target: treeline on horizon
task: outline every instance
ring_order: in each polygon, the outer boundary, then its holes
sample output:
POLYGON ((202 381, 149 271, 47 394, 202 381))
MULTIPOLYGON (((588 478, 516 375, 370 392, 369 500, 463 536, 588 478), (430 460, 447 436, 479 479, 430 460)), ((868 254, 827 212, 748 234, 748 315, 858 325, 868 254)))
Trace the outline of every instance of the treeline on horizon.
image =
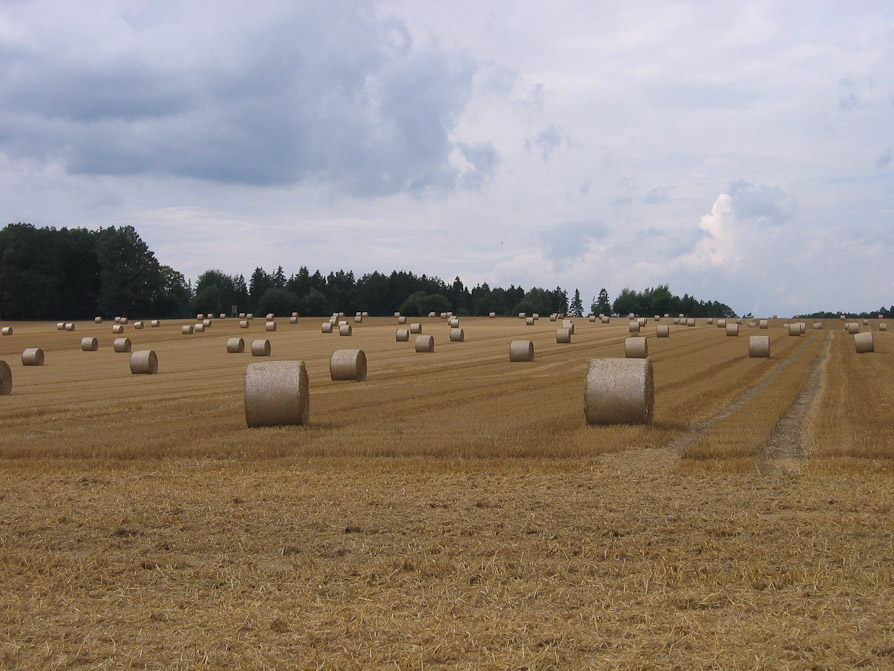
POLYGON ((613 301, 603 287, 587 306, 576 288, 569 301, 568 291, 560 287, 550 290, 534 287, 528 290, 512 285, 507 289, 480 284, 468 289, 457 276, 450 285, 437 277, 396 270, 387 275, 376 271, 355 278, 353 272, 341 270, 324 275, 318 270, 312 273, 304 266, 289 276, 281 266, 270 272, 257 267, 247 282, 242 275, 230 275, 212 268, 200 274, 194 287, 175 269, 161 264, 132 226, 112 227, 90 230, 83 228, 37 228, 30 224, 16 223, 0 229, 0 317, 11 320, 86 319, 114 316, 184 318, 197 313, 230 314, 233 305, 241 312, 326 316, 334 312, 366 311, 371 315, 390 315, 397 311, 410 317, 451 311, 458 315, 485 316, 492 312, 502 315, 563 313, 581 317, 588 313, 620 315, 684 314, 693 317, 737 317, 731 307, 716 301, 702 301, 688 295, 674 296, 666 284, 640 291, 625 288, 613 301))

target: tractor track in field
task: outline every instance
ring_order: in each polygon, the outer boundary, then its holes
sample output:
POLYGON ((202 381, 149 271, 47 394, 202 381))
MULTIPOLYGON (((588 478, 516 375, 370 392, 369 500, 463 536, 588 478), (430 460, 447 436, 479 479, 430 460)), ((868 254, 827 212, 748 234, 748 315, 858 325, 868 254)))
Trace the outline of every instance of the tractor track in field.
MULTIPOLYGON (((681 455, 692 445, 697 441, 701 434, 716 422, 724 419, 742 407, 775 380, 789 365, 800 357, 816 334, 811 334, 791 355, 764 378, 744 391, 719 412, 692 425, 689 429, 669 443, 666 447, 675 454, 681 455)), ((801 401, 810 382, 815 370, 819 370, 818 360, 825 358, 822 352, 814 362, 808 380, 794 405, 801 401)), ((798 453, 800 453, 800 424, 803 420, 803 413, 795 428, 793 424, 788 430, 797 432, 798 446, 798 453)), ((802 401, 805 407, 804 414, 815 396, 816 390, 802 401)), ((816 388, 819 388, 819 374, 816 378, 816 388)), ((823 351, 828 352, 828 340, 823 351)), ((772 434, 776 435, 776 428, 772 434)), ((790 445, 787 440, 785 444, 790 445)))
MULTIPOLYGON (((763 450, 762 459, 758 466, 759 470, 791 470, 792 460, 799 461, 803 455, 802 427, 808 413, 821 387, 823 365, 827 358, 831 343, 831 331, 827 331, 823 348, 813 362, 807 378, 798 396, 777 422, 763 450)), ((794 470, 800 470, 796 465, 794 470)))

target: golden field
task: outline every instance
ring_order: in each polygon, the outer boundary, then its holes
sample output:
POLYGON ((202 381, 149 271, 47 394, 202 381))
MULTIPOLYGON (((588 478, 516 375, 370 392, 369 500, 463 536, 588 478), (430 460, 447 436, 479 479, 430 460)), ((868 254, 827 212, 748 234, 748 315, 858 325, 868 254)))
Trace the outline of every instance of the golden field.
POLYGON ((135 348, 157 351, 158 375, 130 375, 127 354, 113 353, 111 324, 77 323, 75 332, 56 331, 54 323, 13 323, 14 335, 0 338, 0 357, 13 368, 13 393, 0 398, 0 668, 293 669, 524 669, 833 669, 894 667, 894 430, 894 335, 875 332, 875 353, 859 355, 837 321, 792 338, 778 321, 767 332, 743 326, 737 338, 700 320, 695 328, 671 327, 670 339, 656 339, 654 321, 646 327, 655 380, 655 418, 650 426, 585 426, 582 407, 587 358, 623 356, 627 319, 605 325, 578 319, 572 344, 555 344, 556 322, 460 318, 466 342, 450 342, 445 321, 419 319, 437 342, 434 354, 416 354, 411 343, 395 343, 396 318, 365 319, 350 338, 320 333, 320 319, 301 318, 299 326, 279 318, 277 332, 265 332, 262 319, 241 330, 236 319, 216 320, 204 334, 180 335, 181 321, 124 332, 135 348), (270 339, 273 360, 305 360, 311 383, 311 421, 307 427, 246 429, 241 386, 251 355, 225 353, 230 336, 270 339), (367 382, 330 382, 328 358, 338 348, 362 348, 370 361, 367 382), (748 335, 771 335, 771 359, 748 359, 748 335), (509 363, 509 341, 532 339, 535 361, 509 363), (20 353, 33 345, 45 349, 45 367, 22 367, 20 353), (99 352, 80 351, 83 336, 97 336, 99 352))

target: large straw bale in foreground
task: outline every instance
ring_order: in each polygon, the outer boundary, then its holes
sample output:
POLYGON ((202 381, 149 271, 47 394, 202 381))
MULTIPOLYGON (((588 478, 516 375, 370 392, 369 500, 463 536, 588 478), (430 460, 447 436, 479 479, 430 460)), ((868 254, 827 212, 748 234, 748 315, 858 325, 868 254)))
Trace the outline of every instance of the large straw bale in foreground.
POLYGON ((280 426, 287 425, 306 425, 309 420, 309 397, 308 378, 304 361, 279 361, 277 362, 253 363, 246 367, 244 383, 244 404, 246 423, 248 427, 280 426))
POLYGON ((3 360, 0 360, 0 395, 10 395, 12 388, 12 374, 11 369, 7 362, 3 360))
POLYGON ((132 374, 156 374, 158 370, 158 359, 156 353, 151 350, 140 350, 132 353, 130 359, 130 367, 132 374))
POLYGON ((510 362, 519 362, 534 361, 534 346, 532 341, 528 340, 516 340, 510 342, 510 362))
POLYGON ((873 333, 870 331, 855 334, 854 339, 857 354, 874 352, 873 333))
POLYGON ((334 351, 330 359, 330 376, 333 381, 349 380, 354 381, 365 381, 367 374, 367 359, 364 351, 359 349, 343 349, 334 351))
POLYGON ((749 336, 749 357, 754 358, 770 358, 770 337, 761 335, 749 336))
POLYGON ((646 424, 651 422, 653 412, 654 392, 651 360, 647 359, 590 359, 586 381, 585 400, 585 415, 587 424, 646 424))

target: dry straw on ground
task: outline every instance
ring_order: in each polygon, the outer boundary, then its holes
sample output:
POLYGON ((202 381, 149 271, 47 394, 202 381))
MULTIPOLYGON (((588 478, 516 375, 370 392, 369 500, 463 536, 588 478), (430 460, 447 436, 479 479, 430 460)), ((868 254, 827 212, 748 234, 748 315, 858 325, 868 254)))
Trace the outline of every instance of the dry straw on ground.
POLYGON ((765 336, 755 335, 749 337, 749 357, 756 358, 766 358, 770 357, 770 336, 765 336))
POLYGON ((246 368, 244 378, 244 404, 245 420, 248 428, 291 425, 306 425, 309 420, 309 388, 307 371, 304 361, 277 361, 279 362, 255 363, 249 364, 246 368))
POLYGON ((132 374, 155 375, 158 371, 158 358, 156 352, 152 350, 140 350, 132 353, 130 357, 130 369, 132 374))
POLYGON ((252 356, 261 357, 271 356, 271 344, 269 340, 265 339, 257 339, 252 341, 251 346, 251 352, 252 356))
POLYGON ((341 349, 333 352, 331 356, 329 365, 330 377, 333 381, 364 381, 367 376, 367 358, 365 352, 359 349, 341 349))
POLYGON ((652 362, 648 359, 628 359, 590 359, 587 372, 585 394, 585 415, 587 424, 647 424, 651 422, 653 413, 654 393, 652 362))
POLYGON ((525 362, 534 360, 534 345, 532 341, 528 340, 513 340, 510 344, 510 362, 525 362))

